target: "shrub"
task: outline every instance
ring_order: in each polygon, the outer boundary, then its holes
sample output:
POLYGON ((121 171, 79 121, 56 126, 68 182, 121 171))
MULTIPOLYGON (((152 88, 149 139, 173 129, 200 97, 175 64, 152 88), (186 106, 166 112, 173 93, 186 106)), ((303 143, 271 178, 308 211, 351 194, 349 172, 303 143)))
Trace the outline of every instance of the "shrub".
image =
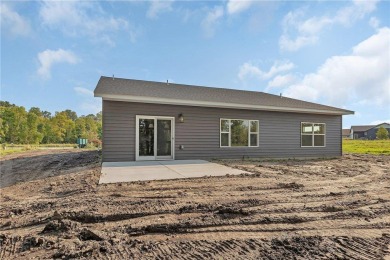
POLYGON ((380 140, 385 140, 389 138, 389 134, 387 130, 387 129, 382 126, 378 129, 378 130, 376 134, 376 138, 380 140))

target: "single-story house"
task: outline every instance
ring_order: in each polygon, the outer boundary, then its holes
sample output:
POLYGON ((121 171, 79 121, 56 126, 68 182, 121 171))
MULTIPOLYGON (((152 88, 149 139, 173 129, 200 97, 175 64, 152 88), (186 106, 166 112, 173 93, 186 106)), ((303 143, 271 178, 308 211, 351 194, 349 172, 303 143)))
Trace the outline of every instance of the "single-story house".
POLYGON ((380 123, 382 124, 374 125, 365 125, 351 126, 351 135, 353 139, 365 139, 372 140, 376 139, 376 134, 379 128, 382 127, 384 127, 390 134, 390 124, 388 123, 380 123))
POLYGON ((342 129, 342 138, 351 138, 351 129, 342 129))
POLYGON ((166 82, 156 82, 108 77, 101 77, 94 91, 94 96, 102 98, 103 128, 103 162, 148 160, 234 158, 291 158, 314 157, 333 157, 342 155, 342 116, 355 113, 347 110, 260 92, 186 85, 166 82))
POLYGON ((365 139, 365 133, 368 134, 365 132, 375 126, 373 125, 354 125, 356 126, 351 126, 351 133, 352 139, 365 139))

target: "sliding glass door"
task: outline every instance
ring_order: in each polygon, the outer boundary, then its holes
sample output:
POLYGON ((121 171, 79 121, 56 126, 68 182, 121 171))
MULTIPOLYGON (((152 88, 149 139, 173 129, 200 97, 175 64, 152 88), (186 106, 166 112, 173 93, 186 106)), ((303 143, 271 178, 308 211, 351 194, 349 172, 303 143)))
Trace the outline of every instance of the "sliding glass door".
POLYGON ((174 147, 173 141, 174 135, 174 118, 168 117, 146 116, 137 116, 136 137, 137 141, 136 148, 136 160, 153 160, 174 159, 173 155, 174 147))

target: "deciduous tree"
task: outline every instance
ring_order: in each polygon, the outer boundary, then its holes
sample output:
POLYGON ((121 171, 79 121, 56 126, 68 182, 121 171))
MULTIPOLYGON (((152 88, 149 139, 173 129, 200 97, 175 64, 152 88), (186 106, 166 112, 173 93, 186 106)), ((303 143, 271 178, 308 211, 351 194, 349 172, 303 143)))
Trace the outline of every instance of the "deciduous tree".
POLYGON ((377 139, 384 140, 389 138, 389 133, 382 125, 378 130, 376 134, 377 139))
POLYGON ((77 138, 87 138, 90 142, 99 143, 102 135, 101 112, 96 115, 90 114, 86 116, 77 117, 77 113, 69 109, 61 112, 56 112, 53 117, 49 111, 43 111, 37 107, 31 107, 27 113, 25 108, 21 106, 17 106, 6 101, 0 101, 0 143, 28 144, 49 143, 75 143, 77 138))

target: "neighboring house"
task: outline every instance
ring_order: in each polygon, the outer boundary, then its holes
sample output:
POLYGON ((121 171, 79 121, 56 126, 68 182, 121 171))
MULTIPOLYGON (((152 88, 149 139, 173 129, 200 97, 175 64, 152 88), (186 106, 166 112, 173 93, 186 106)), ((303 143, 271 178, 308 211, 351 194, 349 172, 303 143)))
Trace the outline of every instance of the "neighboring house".
POLYGON ((371 128, 366 131, 367 133, 367 139, 374 140, 372 139, 376 139, 376 134, 380 127, 384 127, 389 133, 390 135, 390 124, 388 123, 381 123, 383 124, 379 124, 371 128))
POLYGON ((366 139, 367 132, 366 131, 370 129, 376 125, 358 125, 356 126, 351 126, 351 133, 352 139, 366 139))
POLYGON ((390 124, 388 123, 380 123, 382 124, 374 125, 367 125, 355 126, 351 126, 351 135, 353 139, 365 139, 372 140, 376 139, 376 134, 379 128, 382 127, 384 127, 390 134, 390 124))
POLYGON ((103 119, 103 161, 165 160, 174 159, 250 158, 266 158, 333 157, 342 155, 342 115, 353 114, 352 111, 259 92, 196 86, 105 77, 101 77, 94 92, 95 97, 102 97, 103 119))
POLYGON ((342 129, 342 138, 351 138, 351 129, 342 129))

